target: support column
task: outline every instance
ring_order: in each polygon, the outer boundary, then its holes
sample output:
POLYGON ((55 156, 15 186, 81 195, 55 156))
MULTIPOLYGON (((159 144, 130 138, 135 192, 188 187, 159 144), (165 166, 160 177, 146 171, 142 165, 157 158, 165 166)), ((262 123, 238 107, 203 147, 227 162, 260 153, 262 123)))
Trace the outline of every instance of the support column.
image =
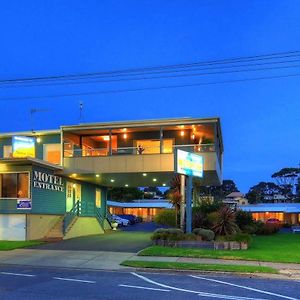
POLYGON ((191 176, 187 176, 187 183, 186 202, 186 233, 191 233, 192 231, 192 195, 193 181, 193 177, 191 176))
POLYGON ((181 184, 180 189, 181 198, 180 209, 180 227, 183 231, 185 228, 185 175, 180 175, 181 184))
POLYGON ((109 156, 113 155, 112 154, 112 131, 110 128, 109 133, 109 156))
POLYGON ((160 154, 164 153, 163 152, 163 129, 164 128, 160 127, 160 154))

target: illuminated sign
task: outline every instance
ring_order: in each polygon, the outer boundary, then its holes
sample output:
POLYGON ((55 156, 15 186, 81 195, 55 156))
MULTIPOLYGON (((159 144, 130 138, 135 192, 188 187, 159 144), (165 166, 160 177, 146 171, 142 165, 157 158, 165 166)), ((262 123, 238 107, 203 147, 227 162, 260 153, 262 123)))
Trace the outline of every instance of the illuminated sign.
POLYGON ((203 177, 203 156, 188 152, 177 149, 175 167, 176 165, 176 172, 180 174, 189 175, 187 176, 203 177))
POLYGON ((64 184, 62 178, 63 177, 61 177, 43 172, 38 171, 34 171, 33 182, 33 187, 36 188, 63 192, 64 190, 64 184))
POLYGON ((16 158, 35 157, 35 138, 22 136, 14 136, 12 139, 12 147, 13 157, 16 158))

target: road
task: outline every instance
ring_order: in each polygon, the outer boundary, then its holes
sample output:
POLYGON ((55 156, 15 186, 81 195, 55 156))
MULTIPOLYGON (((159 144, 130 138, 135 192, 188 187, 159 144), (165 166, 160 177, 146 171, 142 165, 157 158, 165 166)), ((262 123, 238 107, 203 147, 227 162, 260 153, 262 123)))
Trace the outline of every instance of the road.
POLYGON ((178 274, 143 272, 132 272, 94 271, 67 269, 38 268, 19 266, 0 266, 0 300, 30 300, 34 299, 45 300, 97 299, 167 299, 228 299, 232 300, 291 299, 289 300, 300 299, 300 282, 284 280, 262 279, 246 277, 223 275, 178 274))

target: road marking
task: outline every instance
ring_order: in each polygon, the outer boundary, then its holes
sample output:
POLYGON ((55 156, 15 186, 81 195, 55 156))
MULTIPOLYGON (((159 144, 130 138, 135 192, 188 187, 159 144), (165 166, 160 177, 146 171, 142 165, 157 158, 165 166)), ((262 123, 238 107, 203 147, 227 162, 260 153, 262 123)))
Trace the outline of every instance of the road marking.
POLYGON ((212 279, 198 276, 192 275, 189 276, 191 277, 204 280, 218 283, 223 284, 240 288, 244 289, 261 293, 268 295, 275 296, 281 298, 292 300, 299 300, 299 299, 274 293, 262 290, 249 287, 235 284, 228 282, 212 279))
POLYGON ((37 275, 27 274, 18 273, 4 272, 0 272, 1 274, 6 275, 19 276, 30 277, 34 277, 37 275))
POLYGON ((191 293, 193 293, 203 297, 207 297, 224 299, 239 300, 265 300, 267 299, 252 298, 235 296, 219 294, 206 293, 201 291, 196 291, 185 289, 175 287, 159 283, 139 274, 135 273, 136 272, 131 272, 131 274, 149 283, 160 286, 164 288, 165 288, 173 290, 191 293))
POLYGON ((166 292, 170 292, 170 290, 164 289, 154 288, 139 286, 128 285, 120 284, 118 285, 121 287, 133 288, 140 289, 150 290, 159 291, 166 292))
POLYGON ((57 280, 68 281, 79 282, 86 283, 95 284, 96 282, 97 281, 82 280, 78 279, 66 278, 57 277, 53 277, 53 279, 57 280))

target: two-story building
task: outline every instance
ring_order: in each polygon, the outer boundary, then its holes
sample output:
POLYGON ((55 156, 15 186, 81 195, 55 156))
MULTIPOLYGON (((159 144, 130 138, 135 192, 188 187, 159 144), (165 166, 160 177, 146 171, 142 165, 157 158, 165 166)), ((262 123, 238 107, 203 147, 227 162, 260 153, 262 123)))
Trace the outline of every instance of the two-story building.
POLYGON ((222 163, 223 147, 220 120, 216 118, 200 119, 196 118, 169 119, 83 124, 72 126, 61 126, 59 130, 9 133, 0 134, 0 239, 15 240, 27 240, 47 238, 69 238, 82 235, 101 233, 108 226, 106 202, 108 188, 113 187, 167 186, 175 173, 175 159, 177 150, 195 153, 203 158, 203 177, 194 177, 193 184, 195 193, 200 185, 219 185, 222 180, 222 163))

